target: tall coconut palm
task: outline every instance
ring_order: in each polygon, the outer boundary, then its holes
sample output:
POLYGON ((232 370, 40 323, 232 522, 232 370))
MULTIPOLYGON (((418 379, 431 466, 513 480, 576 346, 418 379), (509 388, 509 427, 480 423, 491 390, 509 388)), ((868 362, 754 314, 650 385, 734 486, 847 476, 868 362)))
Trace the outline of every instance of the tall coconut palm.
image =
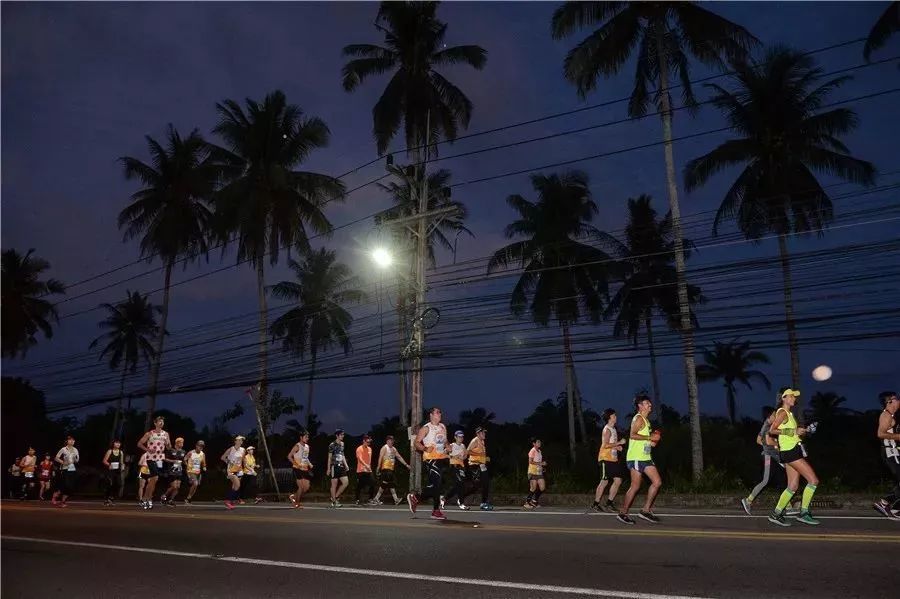
MULTIPOLYGON (((124 241, 140 237, 140 255, 150 261, 158 257, 164 265, 164 284, 159 328, 165 330, 169 311, 171 276, 176 261, 181 258, 184 264, 197 260, 208 251, 208 237, 211 232, 212 213, 208 205, 216 183, 216 170, 210 160, 208 146, 196 128, 185 138, 170 124, 163 144, 149 136, 145 136, 151 160, 149 164, 129 156, 120 158, 126 178, 138 180, 143 186, 129 198, 131 203, 119 213, 118 226, 124 230, 124 241)), ((158 335, 152 362, 145 428, 149 428, 155 404, 165 336, 158 335)))
POLYGON ((698 393, 695 375, 693 329, 691 325, 689 295, 685 274, 685 265, 672 140, 671 76, 677 76, 681 85, 683 103, 689 107, 697 105, 690 84, 689 55, 708 66, 719 66, 723 58, 734 60, 742 56, 757 40, 745 29, 692 2, 565 2, 554 12, 551 27, 554 38, 560 39, 587 25, 600 25, 597 29, 568 53, 564 63, 564 75, 576 85, 582 98, 595 88, 601 76, 607 78, 619 72, 637 48, 637 59, 634 86, 628 109, 629 115, 635 118, 645 116, 652 95, 661 115, 668 196, 673 228, 680 326, 683 344, 692 440, 692 470, 695 481, 702 476, 703 462, 698 393))
POLYGON ((311 423, 314 383, 318 354, 336 344, 348 355, 351 348, 349 333, 353 318, 344 306, 350 303, 358 303, 365 299, 365 293, 358 288, 359 281, 352 273, 349 267, 337 261, 335 252, 323 248, 306 253, 301 262, 289 260, 289 265, 296 277, 296 281, 283 281, 269 288, 275 298, 297 302, 297 306, 291 309, 274 321, 271 328, 271 335, 276 339, 281 339, 284 350, 303 359, 308 350, 310 356, 306 413, 309 427, 311 423))
POLYGON ((697 377, 702 382, 713 382, 721 379, 726 390, 726 401, 729 417, 732 423, 736 423, 736 400, 737 390, 734 383, 739 382, 752 390, 751 380, 756 380, 762 383, 767 389, 771 389, 771 383, 763 372, 752 369, 753 365, 770 363, 768 356, 761 352, 750 350, 751 345, 748 340, 738 344, 736 340, 728 343, 714 342, 713 349, 701 349, 705 363, 697 366, 697 377))
MULTIPOLYGON (((381 2, 374 24, 384 36, 384 45, 354 44, 343 47, 343 55, 351 59, 342 69, 343 88, 351 93, 366 79, 372 76, 393 73, 381 96, 373 109, 373 131, 379 154, 384 154, 403 124, 407 148, 419 150, 419 146, 432 144, 440 138, 451 140, 456 139, 459 129, 468 127, 473 107, 467 96, 437 69, 463 63, 480 71, 486 63, 487 52, 477 45, 447 46, 444 42, 448 25, 435 17, 439 2, 381 2)), ((415 153, 417 164, 419 154, 415 153)))
MULTIPOLYGON (((605 310, 605 318, 615 318, 613 331, 615 336, 629 338, 637 348, 642 327, 646 336, 650 362, 654 401, 657 406, 661 403, 652 325, 654 317, 659 316, 665 318, 670 327, 677 330, 680 322, 677 289, 677 276, 674 263, 674 245, 671 214, 667 213, 661 220, 651 205, 651 196, 642 195, 637 198, 628 198, 628 213, 623 242, 610 237, 607 241, 607 246, 614 255, 623 261, 625 270, 623 282, 605 310)), ((699 287, 688 284, 688 295, 691 306, 703 301, 699 287)), ((690 257, 687 249, 684 257, 690 257)), ((696 318, 692 312, 692 322, 696 318)), ((685 246, 691 245, 685 240, 685 246)))
POLYGON ((39 279, 50 267, 49 262, 33 255, 35 249, 30 249, 23 255, 14 249, 7 249, 2 252, 2 276, 0 305, 2 314, 2 356, 12 358, 25 355, 29 347, 37 343, 36 336, 39 330, 48 339, 52 338, 53 332, 52 322, 58 322, 58 314, 54 304, 44 298, 65 293, 65 285, 60 281, 52 278, 44 280, 39 279))
POLYGON ((265 262, 276 263, 283 248, 306 252, 309 248, 308 228, 319 234, 327 234, 333 229, 322 209, 327 202, 344 198, 344 184, 331 176, 297 169, 314 150, 327 146, 331 132, 320 118, 305 117, 299 106, 288 104, 282 91, 274 91, 261 102, 246 99, 246 110, 231 99, 217 105, 220 120, 214 129, 226 146, 213 148, 213 157, 221 171, 223 185, 214 196, 218 233, 227 244, 236 239, 238 262, 248 261, 256 270, 259 311, 259 358, 260 398, 266 398, 268 391, 268 315, 265 280, 265 262))
POLYGON ((869 34, 864 47, 864 58, 868 61, 872 52, 883 47, 889 38, 900 30, 900 1, 894 1, 889 3, 884 12, 879 18, 873 26, 869 34))
POLYGON ((156 315, 161 313, 161 308, 152 304, 145 295, 135 292, 126 291, 126 299, 115 305, 106 303, 101 305, 107 312, 107 317, 97 325, 108 331, 93 341, 88 346, 92 349, 103 343, 103 348, 100 354, 100 360, 107 356, 110 369, 115 371, 121 367, 120 391, 110 437, 119 437, 126 376, 135 373, 138 365, 142 361, 151 366, 155 360, 154 338, 166 334, 157 323, 156 315))
POLYGON ((488 264, 488 274, 516 263, 523 271, 511 294, 510 309, 517 317, 529 312, 536 323, 546 327, 553 318, 561 328, 569 410, 569 436, 570 454, 575 460, 574 399, 574 367, 572 358, 570 329, 583 315, 598 323, 603 315, 603 302, 607 295, 608 255, 601 250, 585 243, 586 239, 604 237, 591 223, 598 209, 591 196, 587 175, 577 170, 562 174, 534 175, 530 179, 539 199, 532 203, 517 193, 508 197, 507 202, 519 217, 505 228, 505 237, 518 240, 494 252, 488 264))
POLYGON ((855 113, 847 108, 821 109, 832 90, 851 80, 846 76, 824 80, 812 57, 781 46, 770 49, 761 63, 736 62, 731 89, 715 84, 707 84, 714 92, 711 101, 723 114, 737 138, 727 140, 707 154, 692 160, 685 167, 685 184, 688 191, 698 188, 723 169, 735 166, 743 167, 723 199, 714 220, 713 235, 724 219, 733 219, 748 239, 758 240, 767 233, 777 236, 783 277, 786 326, 790 351, 792 384, 796 388, 800 382, 799 352, 794 320, 791 277, 787 241, 789 236, 815 230, 821 232, 833 219, 833 208, 830 198, 816 177, 816 173, 834 176, 850 182, 868 185, 874 184, 875 168, 871 163, 853 157, 840 138, 856 128, 858 121, 855 113))

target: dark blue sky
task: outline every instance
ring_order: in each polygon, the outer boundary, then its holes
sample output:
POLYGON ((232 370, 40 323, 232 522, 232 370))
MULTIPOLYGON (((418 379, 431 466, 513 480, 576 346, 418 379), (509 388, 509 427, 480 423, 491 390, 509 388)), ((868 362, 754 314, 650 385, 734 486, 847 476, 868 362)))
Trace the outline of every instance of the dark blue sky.
MULTIPOLYGON (((122 245, 115 218, 135 188, 124 179, 116 159, 123 154, 146 158, 144 134, 161 138, 169 121, 184 132, 196 126, 207 134, 215 122, 214 103, 226 98, 257 98, 279 88, 306 112, 323 118, 333 131, 330 147, 313 155, 308 168, 337 175, 375 157, 370 111, 386 80, 368 81, 356 94, 346 94, 340 86, 341 48, 347 43, 381 42, 372 25, 375 3, 14 3, 2 4, 2 223, 3 247, 33 248, 53 264, 53 275, 70 283, 137 258, 137 244, 122 245)), ((449 25, 448 44, 478 43, 489 51, 485 71, 449 70, 449 75, 476 105, 470 132, 629 95, 633 64, 583 102, 561 75, 562 59, 575 40, 551 41, 548 22, 555 3, 528 3, 446 3, 438 13, 449 25)), ((809 50, 866 35, 885 3, 717 3, 709 7, 752 30, 765 44, 782 43, 809 50)), ((541 400, 554 396, 564 387, 561 366, 429 373, 426 384, 427 404, 438 403, 451 413, 484 404, 502 419, 522 419, 541 400)), ((654 118, 439 164, 461 181, 659 140, 659 121, 654 118)), ((898 385, 893 341, 855 342, 833 349, 812 346, 800 354, 808 390, 832 389, 848 396, 855 407, 872 407, 877 390, 898 385), (835 377, 825 385, 814 385, 807 372, 819 362, 835 365, 835 377)), ((602 230, 621 228, 626 198, 647 192, 662 212, 666 203, 661 149, 657 147, 575 165, 590 174, 602 230)), ((177 345, 179 330, 255 309, 255 274, 244 265, 173 289, 169 328, 177 345)), ((392 377, 321 381, 317 391, 317 410, 327 426, 345 425, 354 433, 396 411, 396 378, 392 377)), ((453 197, 468 205, 474 239, 460 238, 459 261, 487 255, 503 243, 502 229, 512 216, 503 199, 510 193, 531 194, 526 174, 456 189, 453 197)), ((894 94, 855 104, 862 126, 845 140, 857 156, 870 160, 883 172, 896 171, 900 128, 894 94)), ((645 357, 582 364, 578 370, 581 389, 592 408, 625 407, 634 389, 650 384, 645 357)), ((98 311, 63 320, 52 342, 41 342, 24 361, 3 364, 9 374, 28 371, 33 365, 84 352, 97 333, 98 311)), ((625 117, 624 104, 445 146, 444 155, 625 117)), ((896 221, 833 230, 825 237, 794 241, 792 250, 804 251, 896 237, 896 221)), ((160 405, 205 421, 242 396, 239 390, 163 396, 160 405)), ((777 254, 775 241, 701 248, 691 266, 777 254)), ((371 186, 327 211, 336 226, 389 205, 383 194, 371 186)), ((895 65, 861 69, 833 100, 879 91, 897 83, 895 65)), ((358 249, 368 243, 368 224, 340 230, 328 243, 365 276, 370 276, 358 249)), ((125 288, 148 290, 159 288, 162 276, 156 274, 59 306, 63 315, 119 299, 125 288)), ((680 357, 664 357, 660 362, 663 399, 684 412, 686 404, 680 357)), ((714 209, 733 176, 731 172, 691 195, 682 194, 682 211, 686 216, 714 209)), ((692 120, 682 112, 676 121, 676 136, 722 126, 720 116, 705 108, 692 120)), ((861 44, 817 55, 825 71, 861 64, 861 44)), ((675 150, 678 168, 725 138, 721 133, 678 143, 675 150)), ((509 290, 510 279, 437 292, 431 300, 509 290)), ((767 373, 776 387, 788 378, 787 350, 773 348, 767 373)), ((710 414, 725 411, 720 385, 701 387, 701 408, 710 414)), ((86 396, 86 389, 70 390, 62 377, 47 387, 50 403, 86 396)), ((740 389, 742 412, 755 415, 771 393, 740 389)), ((176 275, 176 281, 234 262, 234 255, 213 255, 209 266, 192 266, 176 275)), ((148 269, 142 264, 71 291, 74 295, 148 269)), ((381 175, 382 167, 375 164, 345 179, 349 188, 381 175)), ((700 323, 739 323, 747 314, 719 310, 700 323)), ((779 285, 780 273, 774 268, 764 275, 750 274, 742 284, 779 285)), ((838 304, 824 300, 802 303, 800 317, 838 304)), ((117 384, 110 379, 88 391, 100 396, 114 392, 117 384)), ((282 262, 267 278, 274 283, 286 273, 282 262)), ((303 400, 300 384, 283 386, 283 390, 303 400)), ((878 57, 898 53, 900 45, 895 39, 878 57)), ((232 343, 250 343, 256 335, 250 331, 232 343)), ((883 204, 898 201, 888 193, 874 198, 883 204)), ((147 380, 139 376, 129 386, 141 388, 147 380)), ((764 301, 778 301, 781 293, 774 291, 764 301)), ((188 378, 184 362, 177 374, 188 378)), ((83 365, 104 372, 90 360, 83 365)))

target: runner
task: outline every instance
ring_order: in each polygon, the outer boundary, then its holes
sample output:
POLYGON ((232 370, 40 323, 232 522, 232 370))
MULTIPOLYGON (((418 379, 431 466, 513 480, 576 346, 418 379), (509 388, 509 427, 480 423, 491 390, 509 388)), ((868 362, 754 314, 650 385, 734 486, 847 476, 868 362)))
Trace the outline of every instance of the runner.
POLYGON ((77 476, 76 465, 80 459, 78 450, 75 446, 75 440, 73 436, 69 435, 66 441, 66 445, 59 450, 56 455, 55 461, 59 466, 60 472, 57 478, 57 489, 52 496, 51 503, 55 506, 66 508, 69 496, 73 494, 77 483, 77 476), (56 501, 58 497, 61 497, 61 502, 56 501))
MULTIPOLYGON (((786 484, 785 468, 781 461, 776 440, 768 434, 771 427, 772 415, 775 409, 767 405, 763 410, 763 423, 756 441, 762 448, 763 464, 763 476, 761 481, 753 488, 748 496, 740 501, 746 514, 751 515, 752 503, 770 482, 778 484, 774 479, 778 478, 781 483, 786 484)), ((794 496, 791 500, 791 504, 785 512, 787 516, 795 516, 800 514, 799 503, 801 498, 794 496)))
POLYGON ((293 504, 295 508, 302 509, 301 499, 309 490, 312 478, 312 473, 313 465, 309 459, 309 433, 305 431, 300 433, 299 443, 295 444, 288 456, 288 460, 291 462, 297 486, 297 492, 288 496, 293 504))
POLYGON ((152 509, 152 503, 149 503, 143 500, 144 493, 147 482, 151 475, 149 464, 149 454, 145 451, 138 460, 138 469, 137 473, 138 485, 138 491, 139 505, 142 509, 147 510, 152 509))
POLYGON ((202 476, 205 472, 207 468, 204 449, 205 447, 205 441, 198 440, 194 449, 187 453, 184 461, 187 467, 187 476, 190 487, 184 503, 190 506, 192 498, 196 492, 202 480, 202 476))
POLYGON ((357 462, 356 471, 357 477, 356 498, 356 505, 362 505, 361 500, 361 493, 363 488, 367 486, 369 497, 367 505, 375 505, 374 497, 375 487, 371 466, 372 451, 371 446, 371 438, 368 434, 364 434, 361 443, 357 448, 355 453, 357 462))
POLYGON ((234 509, 234 502, 239 500, 240 496, 241 477, 243 476, 243 462, 245 450, 242 446, 244 437, 239 435, 234 438, 233 446, 227 449, 220 458, 226 465, 226 477, 230 484, 230 488, 226 493, 226 498, 224 502, 225 507, 230 510, 234 509))
POLYGON ((486 448, 486 428, 480 426, 476 428, 475 437, 471 440, 467 449, 468 463, 468 473, 473 485, 480 485, 481 493, 481 500, 480 509, 484 511, 489 511, 493 510, 493 506, 490 502, 490 473, 487 466, 490 460, 486 448))
POLYGON ((106 470, 106 476, 107 492, 104 506, 110 506, 114 505, 114 500, 118 498, 118 491, 122 484, 122 480, 121 475, 124 462, 124 455, 121 449, 121 442, 115 438, 103 458, 102 463, 106 470))
POLYGON ((806 428, 798 427, 795 417, 791 411, 800 395, 799 391, 784 387, 780 394, 779 404, 773 416, 772 424, 768 435, 777 437, 781 461, 786 467, 787 487, 782 493, 773 512, 768 519, 771 523, 781 526, 791 526, 785 519, 785 511, 791 499, 798 489, 801 475, 807 482, 802 495, 801 512, 795 519, 799 522, 809 525, 818 525, 820 522, 813 518, 809 510, 811 502, 819 481, 812 467, 806 459, 806 453, 800 441, 800 437, 806 435, 806 428))
POLYGON ((599 512, 606 511, 613 513, 617 511, 613 502, 627 471, 623 464, 619 460, 619 451, 625 443, 624 439, 619 440, 617 430, 615 426, 617 422, 617 414, 613 409, 609 408, 603 412, 602 417, 605 424, 601 434, 601 444, 598 454, 598 464, 600 468, 601 479, 596 489, 592 509, 599 512), (605 488, 611 478, 612 482, 605 505, 601 504, 605 488))
POLYGON ((241 485, 241 495, 240 503, 244 504, 247 499, 253 498, 254 504, 258 504, 263 501, 262 497, 258 495, 258 481, 257 464, 255 456, 255 446, 248 446, 246 450, 243 463, 243 477, 241 485))
POLYGON ((523 506, 526 509, 533 509, 539 506, 539 500, 546 487, 543 470, 547 463, 543 459, 541 450, 542 444, 541 440, 533 437, 532 442, 533 447, 528 454, 528 458, 527 475, 529 483, 529 493, 523 506))
POLYGON ((165 475, 165 451, 171 447, 170 435, 163 429, 165 422, 164 416, 157 416, 154 420, 154 429, 145 433, 141 438, 137 445, 140 450, 148 454, 147 465, 149 469, 149 476, 146 480, 142 497, 145 509, 152 509, 152 500, 159 477, 165 475))
POLYGON ((633 401, 637 412, 634 416, 631 423, 628 447, 626 457, 630 473, 630 486, 627 492, 622 509, 617 516, 618 521, 632 526, 635 522, 628 514, 642 483, 642 474, 646 475, 651 482, 644 507, 639 513, 640 518, 652 523, 659 523, 659 518, 652 513, 653 504, 661 486, 661 478, 652 458, 651 450, 660 439, 660 433, 656 431, 651 433, 649 418, 652 408, 652 401, 645 395, 637 395, 633 401))
POLYGON ((40 462, 38 469, 38 477, 40 485, 39 489, 38 498, 40 501, 46 500, 44 493, 49 491, 53 470, 53 462, 49 453, 46 453, 42 462, 40 462))
POLYGON ((184 465, 186 453, 183 448, 184 444, 184 438, 179 437, 174 441, 174 446, 166 450, 165 455, 165 466, 166 480, 168 484, 167 488, 161 498, 161 502, 169 507, 175 507, 175 498, 179 492, 184 474, 184 465))
POLYGON ((386 437, 385 445, 381 448, 378 459, 378 464, 376 472, 378 476, 380 484, 379 489, 375 497, 376 504, 381 505, 380 499, 384 490, 390 490, 395 505, 399 505, 403 500, 397 495, 395 487, 395 461, 399 461, 409 470, 409 465, 399 453, 394 446, 394 438, 391 434, 386 437))
POLYGON ((429 421, 421 427, 415 439, 414 445, 416 450, 423 452, 423 467, 428 483, 426 487, 418 494, 410 492, 407 496, 410 511, 415 514, 419 502, 423 499, 432 498, 433 504, 432 519, 446 520, 446 516, 442 512, 440 508, 443 471, 447 462, 447 434, 445 425, 441 423, 442 413, 439 407, 432 407, 429 411, 429 421))
POLYGON ((459 509, 464 510, 469 510, 469 507, 465 504, 466 470, 465 461, 467 457, 467 450, 464 440, 464 432, 460 430, 455 432, 454 437, 454 441, 450 446, 450 469, 454 484, 449 493, 446 495, 445 500, 450 500, 456 497, 459 509))
POLYGON ((348 475, 348 468, 344 452, 344 432, 342 428, 335 431, 335 440, 328 446, 327 470, 331 479, 330 486, 330 505, 334 508, 340 508, 342 505, 339 500, 340 496, 349 484, 348 475))
POLYGON ((900 452, 898 452, 897 441, 900 441, 900 432, 897 428, 896 416, 900 403, 896 393, 892 391, 886 391, 879 394, 879 399, 883 409, 879 417, 877 436, 882 443, 882 457, 894 480, 894 486, 887 495, 874 504, 875 509, 884 515, 892 519, 898 518, 891 510, 895 510, 900 499, 900 452))
POLYGON ((8 498, 13 499, 16 491, 21 487, 21 457, 16 457, 13 463, 8 470, 9 477, 8 498))
POLYGON ((23 482, 21 490, 20 500, 25 500, 33 490, 35 485, 35 473, 37 461, 36 458, 36 450, 30 446, 26 455, 20 460, 20 466, 22 474, 23 482))

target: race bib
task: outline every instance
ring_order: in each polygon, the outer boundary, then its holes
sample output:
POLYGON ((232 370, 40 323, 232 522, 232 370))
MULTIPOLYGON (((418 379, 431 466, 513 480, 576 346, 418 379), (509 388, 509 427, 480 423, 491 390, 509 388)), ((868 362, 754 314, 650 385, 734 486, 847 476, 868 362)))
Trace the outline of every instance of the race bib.
POLYGON ((69 464, 66 468, 66 470, 70 472, 74 472, 76 469, 74 464, 69 464))
POLYGON ((113 470, 118 470, 120 466, 120 463, 118 462, 111 462, 110 465, 110 469, 113 470))
POLYGON ((487 468, 486 464, 479 464, 479 468, 481 472, 485 472, 487 469, 487 468))
POLYGON ((163 466, 163 460, 156 460, 155 463, 157 468, 162 468, 163 466))
POLYGON ((25 472, 24 474, 25 478, 33 478, 34 474, 33 472, 25 472))
POLYGON ((42 470, 41 475, 48 478, 50 477, 51 471, 49 470, 42 470))

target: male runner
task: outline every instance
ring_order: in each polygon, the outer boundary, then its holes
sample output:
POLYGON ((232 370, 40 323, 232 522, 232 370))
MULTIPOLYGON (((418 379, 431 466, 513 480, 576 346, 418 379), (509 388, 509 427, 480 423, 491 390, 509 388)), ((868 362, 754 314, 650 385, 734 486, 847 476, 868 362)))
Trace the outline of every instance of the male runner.
POLYGON ((375 482, 372 473, 371 461, 372 455, 371 438, 368 434, 364 434, 361 443, 357 448, 355 452, 357 462, 356 467, 357 483, 355 495, 355 502, 357 506, 362 505, 361 496, 363 488, 367 488, 369 496, 367 503, 369 505, 374 505, 375 482))
POLYGON ((605 423, 601 436, 601 444, 598 454, 598 464, 600 468, 601 478, 595 492, 595 499, 591 507, 596 511, 608 511, 615 514, 616 510, 613 501, 628 470, 619 461, 619 452, 625 443, 624 439, 618 439, 618 433, 616 428, 617 418, 616 412, 612 408, 608 408, 602 413, 602 418, 605 423), (601 503, 606 486, 611 479, 613 481, 610 487, 608 498, 604 506, 601 503))
POLYGON ((652 401, 645 395, 637 395, 634 400, 634 404, 637 411, 632 420, 630 429, 629 442, 626 457, 630 474, 630 486, 627 492, 623 506, 616 518, 621 522, 632 526, 636 522, 627 514, 642 484, 642 475, 646 475, 651 482, 644 507, 639 513, 640 518, 652 523, 659 523, 659 518, 652 513, 652 507, 661 485, 661 478, 652 458, 651 449, 660 440, 660 434, 656 432, 651 433, 649 418, 652 408, 652 401))
POLYGON ((403 500, 397 495, 395 487, 395 461, 399 461, 409 470, 409 465, 399 453, 394 446, 394 436, 388 435, 380 451, 378 459, 378 465, 376 471, 380 485, 379 489, 375 497, 376 504, 381 505, 380 499, 384 490, 390 490, 395 505, 399 505, 403 500))
POLYGON ((460 430, 455 432, 454 437, 454 441, 450 445, 450 452, 449 456, 450 470, 452 474, 453 486, 444 499, 447 501, 456 497, 458 506, 460 510, 468 510, 469 508, 465 503, 466 470, 465 463, 467 456, 467 450, 464 440, 464 432, 460 430))
POLYGON ((335 431, 335 439, 328 447, 327 470, 331 479, 330 495, 331 499, 331 507, 336 508, 343 507, 339 500, 340 496, 349 484, 348 473, 348 468, 344 451, 344 438, 345 434, 342 428, 335 431))
POLYGON ((533 447, 529 451, 528 455, 527 476, 529 484, 529 493, 523 506, 526 509, 533 509, 539 506, 539 501, 541 494, 546 490, 546 486, 543 469, 547 465, 542 456, 542 440, 533 437, 532 442, 533 447))
POLYGON ((205 443, 203 440, 198 440, 194 449, 189 452, 185 457, 184 461, 187 468, 187 476, 190 487, 184 502, 187 506, 191 504, 191 500, 197 490, 202 479, 202 475, 206 470, 205 451, 204 453, 205 443))
POLYGON ((114 500, 118 499, 118 492, 122 484, 122 471, 124 464, 124 453, 121 449, 121 440, 115 439, 105 454, 102 462, 107 471, 106 476, 107 492, 104 506, 110 506, 114 505, 114 500))
POLYGON ((152 499, 159 476, 165 476, 165 451, 171 447, 171 443, 169 435, 163 428, 166 420, 161 416, 157 416, 154 420, 154 429, 145 433, 137 444, 140 451, 148 453, 148 460, 147 464, 150 474, 146 481, 143 497, 143 503, 148 509, 152 509, 152 499))
POLYGON ((288 496, 295 508, 302 509, 301 500, 302 496, 308 492, 311 482, 313 465, 309 459, 309 433, 305 431, 301 432, 299 441, 294 446, 288 455, 288 459, 292 466, 297 486, 297 492, 288 496))
POLYGON ((879 394, 879 399, 883 409, 879 417, 877 436, 882 443, 882 457, 894 480, 894 486, 888 494, 874 504, 875 509, 887 517, 893 519, 898 517, 891 511, 897 508, 897 503, 900 499, 900 453, 896 442, 900 440, 900 432, 897 428, 896 417, 897 411, 900 405, 896 392, 886 391, 879 394))
POLYGON ((169 507, 175 507, 174 500, 179 491, 184 473, 184 462, 186 453, 183 448, 184 444, 184 438, 178 437, 175 441, 174 447, 168 448, 165 453, 165 469, 168 487, 161 498, 161 502, 169 507))
POLYGON ((484 511, 489 511, 493 510, 493 506, 490 502, 490 472, 487 466, 490 460, 486 448, 486 428, 480 426, 476 428, 475 437, 471 440, 467 449, 468 465, 468 474, 474 485, 480 485, 481 493, 481 500, 480 509, 484 511))
POLYGON ((21 487, 20 499, 25 500, 33 489, 35 484, 35 472, 37 464, 36 451, 33 447, 29 447, 27 455, 23 457, 19 463, 23 479, 23 483, 21 487))
POLYGON ((51 504, 66 508, 69 496, 74 492, 77 480, 76 464, 80 461, 80 456, 77 448, 75 448, 75 439, 70 434, 67 438, 66 445, 59 450, 55 457, 55 461, 59 466, 60 473, 57 477, 57 482, 58 488, 54 493, 51 500, 51 504), (62 502, 57 502, 57 497, 61 497, 62 502))
POLYGON ((410 492, 407 496, 410 511, 414 514, 421 499, 432 498, 433 504, 432 519, 441 520, 446 520, 446 516, 442 512, 440 508, 442 479, 444 469, 448 460, 447 447, 447 433, 445 425, 441 423, 442 413, 439 407, 432 407, 429 411, 429 421, 421 427, 415 439, 414 445, 417 450, 423 452, 423 466, 428 483, 420 494, 410 492))

